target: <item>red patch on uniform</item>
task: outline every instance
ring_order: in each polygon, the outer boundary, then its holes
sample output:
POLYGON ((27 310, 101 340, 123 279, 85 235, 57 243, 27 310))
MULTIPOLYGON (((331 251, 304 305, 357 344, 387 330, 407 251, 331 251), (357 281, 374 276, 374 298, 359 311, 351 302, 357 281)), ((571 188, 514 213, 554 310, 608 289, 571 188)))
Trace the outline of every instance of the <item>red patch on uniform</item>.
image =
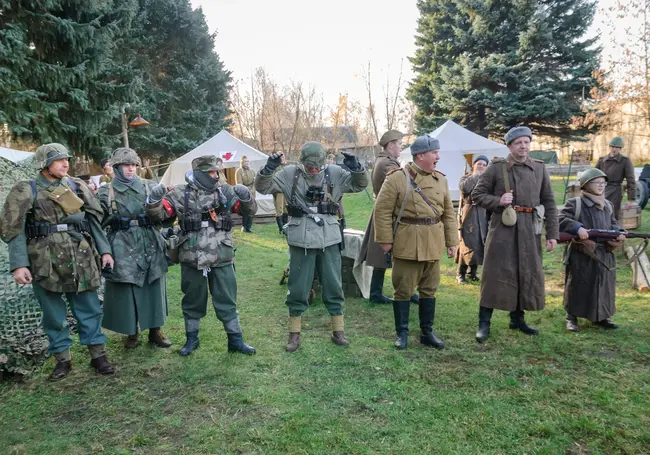
POLYGON ((175 211, 173 207, 166 198, 162 200, 164 210, 166 211, 169 217, 170 217, 174 216, 175 212, 175 211))
POLYGON ((241 204, 239 200, 237 200, 234 205, 233 208, 233 212, 237 214, 239 214, 239 210, 241 206, 241 204))

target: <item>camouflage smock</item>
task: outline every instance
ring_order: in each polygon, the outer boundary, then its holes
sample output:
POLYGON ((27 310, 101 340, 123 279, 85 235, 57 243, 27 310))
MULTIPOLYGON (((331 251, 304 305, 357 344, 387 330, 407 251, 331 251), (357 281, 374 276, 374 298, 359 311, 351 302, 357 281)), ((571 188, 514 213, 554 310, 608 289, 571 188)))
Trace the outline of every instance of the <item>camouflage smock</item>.
POLYGON ((68 178, 51 182, 39 173, 36 179, 37 192, 35 201, 29 181, 18 182, 12 189, 6 199, 0 221, 0 238, 9 244, 11 271, 24 266, 29 268, 35 282, 45 289, 52 292, 81 292, 98 289, 100 285, 100 254, 111 253, 110 246, 100 225, 102 210, 92 192, 83 181, 75 178, 68 178), (82 210, 90 224, 91 234, 83 234, 76 232, 55 232, 43 237, 26 240, 25 227, 28 215, 33 210, 33 219, 37 222, 44 222, 55 225, 68 223, 69 219, 58 204, 49 199, 50 192, 60 185, 69 186, 68 179, 73 180, 78 188, 77 194, 84 202, 82 210))
MULTIPOLYGON (((234 252, 232 236, 232 231, 218 230, 209 222, 207 227, 202 227, 200 230, 179 234, 179 261, 199 270, 214 267, 221 267, 232 263, 234 259, 234 252)), ((148 206, 147 212, 153 221, 163 221, 177 217, 180 223, 184 218, 199 220, 215 203, 218 198, 217 192, 206 192, 198 188, 193 178, 193 171, 186 173, 186 185, 178 185, 163 198, 165 202, 148 206), (185 189, 188 185, 190 189, 188 203, 188 213, 185 213, 185 189)), ((257 203, 253 200, 246 202, 239 201, 231 185, 227 184, 220 184, 219 188, 227 200, 225 207, 219 206, 216 211, 231 213, 235 212, 241 215, 253 215, 257 209, 257 203)))
MULTIPOLYGON (((164 242, 160 233, 160 226, 141 227, 135 226, 125 230, 114 231, 109 227, 107 236, 113 251, 115 264, 113 272, 107 281, 132 284, 142 287, 144 283, 151 283, 160 278, 168 271, 164 242)), ((99 189, 97 195, 104 213, 104 222, 102 223, 105 228, 111 225, 111 219, 118 217, 128 218, 133 220, 137 219, 138 215, 145 214, 145 203, 151 188, 158 183, 150 180, 144 180, 136 176, 135 180, 131 186, 124 185, 115 180, 99 189), (112 201, 109 205, 109 194, 112 185, 113 190, 112 201)))

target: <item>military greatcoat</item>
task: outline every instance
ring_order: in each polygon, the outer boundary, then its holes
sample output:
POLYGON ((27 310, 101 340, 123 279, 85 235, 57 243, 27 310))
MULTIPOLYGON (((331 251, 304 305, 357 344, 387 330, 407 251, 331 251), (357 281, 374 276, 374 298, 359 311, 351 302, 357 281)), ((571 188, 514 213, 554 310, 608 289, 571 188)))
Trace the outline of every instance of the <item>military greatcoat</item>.
POLYGON ((138 216, 144 216, 147 195, 156 182, 135 177, 131 186, 124 185, 115 180, 99 189, 97 196, 100 201, 105 215, 103 226, 108 229, 108 237, 114 253, 115 266, 111 275, 107 279, 104 303, 103 327, 116 332, 126 334, 135 334, 138 325, 141 330, 160 327, 164 324, 167 313, 166 283, 165 276, 168 270, 164 242, 160 233, 160 225, 142 226, 132 226, 127 229, 113 229, 114 223, 119 218, 138 221, 138 216))
POLYGON ((492 213, 487 236, 481 284, 480 306, 510 311, 521 310, 542 310, 545 304, 544 275, 542 267, 542 254, 541 235, 536 235, 534 229, 534 213, 517 212, 517 223, 511 227, 505 226, 501 220, 504 207, 499 205, 500 198, 506 191, 503 169, 505 167, 513 197, 513 205, 529 208, 543 205, 545 210, 546 239, 559 239, 557 208, 549 176, 542 162, 529 157, 523 162, 517 162, 510 154, 506 159, 495 158, 481 176, 472 193, 473 200, 479 205, 492 213))
POLYGON ((635 201, 636 197, 636 182, 633 164, 629 158, 619 154, 615 157, 606 156, 599 159, 595 167, 603 171, 608 176, 608 182, 605 192, 605 197, 614 205, 614 214, 618 219, 622 198, 622 189, 621 185, 625 179, 627 182, 627 195, 629 201, 635 201))
POLYGON ((461 200, 459 206, 459 222, 460 244, 456 259, 456 263, 467 265, 481 265, 483 262, 485 240, 487 235, 487 223, 486 210, 473 202, 471 194, 478 181, 480 174, 474 174, 462 176, 459 185, 461 196, 461 200))

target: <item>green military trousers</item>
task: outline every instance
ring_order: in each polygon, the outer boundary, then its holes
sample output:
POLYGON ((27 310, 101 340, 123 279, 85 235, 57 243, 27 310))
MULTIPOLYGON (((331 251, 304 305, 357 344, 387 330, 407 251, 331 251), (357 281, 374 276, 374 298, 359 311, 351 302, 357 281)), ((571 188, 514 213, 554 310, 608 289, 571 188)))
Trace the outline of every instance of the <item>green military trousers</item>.
POLYGON ((308 299, 314 276, 314 272, 317 272, 322 288, 322 299, 330 315, 335 316, 343 315, 344 296, 341 281, 341 258, 339 245, 333 245, 323 249, 307 249, 290 245, 290 267, 288 283, 288 292, 286 303, 289 309, 290 316, 295 317, 300 316, 309 306, 308 299))
POLYGON ((212 302, 217 317, 224 325, 228 333, 241 333, 238 322, 238 314, 236 304, 237 286, 233 263, 208 269, 206 278, 203 271, 186 264, 181 264, 181 288, 183 295, 181 306, 186 325, 186 331, 192 331, 198 328, 198 321, 206 315, 207 309, 208 290, 212 298, 212 302))
MULTIPOLYGON (((66 319, 67 307, 62 293, 48 291, 34 282, 33 289, 41 308, 43 327, 49 340, 48 353, 55 354, 68 350, 72 344, 66 319)), ((81 345, 103 345, 107 338, 101 331, 102 309, 96 291, 77 292, 65 293, 73 315, 77 321, 81 345)))

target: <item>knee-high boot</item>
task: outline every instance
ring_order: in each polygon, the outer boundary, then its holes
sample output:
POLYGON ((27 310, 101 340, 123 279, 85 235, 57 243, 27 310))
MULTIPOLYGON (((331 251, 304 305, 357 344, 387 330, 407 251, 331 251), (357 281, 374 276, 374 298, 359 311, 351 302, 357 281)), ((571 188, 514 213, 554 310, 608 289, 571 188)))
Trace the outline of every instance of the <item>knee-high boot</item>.
POLYGON ((406 349, 408 340, 409 322, 410 301, 393 301, 393 305, 395 325, 397 336, 395 343, 395 347, 399 350, 406 349))
POLYGON ((435 312, 436 298, 420 298, 419 313, 421 333, 420 340, 421 344, 439 349, 444 349, 444 342, 435 335, 433 331, 433 322, 435 318, 435 312))
POLYGON ((374 268, 373 269, 370 288, 370 296, 369 300, 373 303, 384 304, 389 304, 393 301, 387 297, 383 295, 383 288, 384 280, 386 269, 374 268))

